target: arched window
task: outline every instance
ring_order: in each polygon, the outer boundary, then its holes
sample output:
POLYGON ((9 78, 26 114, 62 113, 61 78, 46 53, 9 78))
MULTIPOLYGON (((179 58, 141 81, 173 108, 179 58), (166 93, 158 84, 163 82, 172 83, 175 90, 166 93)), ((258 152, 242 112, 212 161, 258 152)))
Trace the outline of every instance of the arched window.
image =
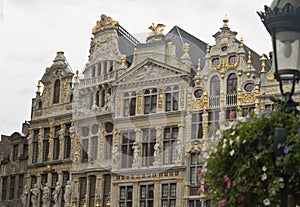
POLYGON ((227 82, 227 86, 226 103, 228 105, 235 105, 237 102, 237 78, 236 74, 232 73, 228 76, 227 82))
POLYGON ((73 102, 73 94, 70 94, 69 99, 70 103, 73 102))
POLYGON ((228 76, 227 83, 227 94, 233 94, 237 93, 237 78, 236 74, 232 73, 228 76))
POLYGON ((40 101, 42 100, 38 101, 38 109, 42 109, 42 101, 40 101))
POLYGON ((212 77, 210 83, 210 97, 209 102, 211 107, 215 107, 219 106, 220 102, 220 80, 218 76, 216 75, 212 77))
POLYGON ((99 106, 100 96, 99 89, 96 93, 96 105, 99 106))
POLYGON ((60 81, 58 78, 54 83, 54 87, 53 100, 53 104, 58 103, 59 103, 60 91, 60 81))

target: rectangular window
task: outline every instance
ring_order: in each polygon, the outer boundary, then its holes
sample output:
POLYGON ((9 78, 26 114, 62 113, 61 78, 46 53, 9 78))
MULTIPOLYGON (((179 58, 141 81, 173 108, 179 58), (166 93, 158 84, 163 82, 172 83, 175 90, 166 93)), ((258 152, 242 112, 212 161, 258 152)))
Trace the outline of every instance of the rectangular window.
POLYGON ((33 137, 32 146, 32 163, 37 163, 38 157, 38 144, 39 130, 34 130, 33 135, 34 133, 33 137))
POLYGON ((105 141, 104 146, 105 144, 104 151, 104 156, 105 154, 104 158, 107 159, 111 159, 112 157, 112 135, 108 135, 106 136, 105 137, 105 141))
POLYGON ((98 137, 96 136, 94 137, 92 137, 91 140, 91 159, 93 160, 97 160, 98 154, 98 137))
POLYGON ((23 155, 21 155, 25 158, 28 157, 28 144, 25 143, 23 146, 23 155))
POLYGON ((7 188, 7 177, 3 177, 2 180, 2 196, 1 200, 4 201, 6 200, 7 188))
POLYGON ((202 206, 199 199, 195 200, 189 200, 189 207, 202 207, 202 206))
POLYGON ((133 149, 132 149, 134 141, 135 141, 135 133, 134 131, 130 131, 128 132, 123 132, 122 135, 122 158, 121 167, 124 168, 130 168, 132 167, 133 157, 133 149))
POLYGON ((209 137, 213 136, 217 129, 220 129, 219 122, 219 112, 221 111, 217 110, 214 110, 216 111, 210 111, 208 114, 208 132, 207 136, 209 137))
POLYGON ((201 185, 200 180, 201 176, 202 166, 200 162, 199 155, 195 153, 192 153, 190 157, 190 167, 189 171, 190 177, 190 195, 193 196, 199 195, 198 191, 199 189, 200 183, 201 185))
POLYGON ((55 126, 54 129, 53 145, 53 160, 57 160, 59 157, 60 149, 60 145, 59 134, 58 134, 61 128, 61 126, 55 126))
POLYGON ((43 162, 48 161, 49 149, 49 142, 50 134, 50 130, 49 128, 45 128, 44 131, 43 143, 43 147, 42 160, 43 162))
POLYGON ((89 179, 90 183, 89 196, 89 205, 90 207, 95 206, 96 189, 96 176, 91 176, 89 177, 90 181, 89 179))
POLYGON ((12 160, 15 161, 18 159, 18 151, 19 145, 18 144, 14 144, 13 147, 13 155, 12 160))
POLYGON ((103 189, 104 187, 103 192, 103 205, 104 207, 108 207, 107 204, 108 200, 109 201, 111 189, 111 175, 107 174, 105 175, 104 176, 104 184, 103 189))
POLYGON ((18 192, 18 197, 19 199, 21 195, 23 190, 24 182, 24 175, 19 175, 19 179, 18 192))
POLYGON ((177 126, 173 126, 171 127, 166 127, 164 130, 163 149, 163 163, 166 164, 173 164, 175 163, 176 153, 176 141, 178 137, 178 128, 177 126))
POLYGON ((81 149, 82 154, 81 157, 81 162, 88 162, 88 154, 89 144, 89 140, 87 139, 83 139, 81 143, 82 144, 81 149))
POLYGON ((31 176, 31 182, 30 186, 31 184, 31 189, 35 187, 34 186, 37 182, 37 177, 35 176, 31 176))
POLYGON ((156 130, 153 128, 149 129, 143 129, 143 133, 142 148, 142 165, 145 166, 151 166, 153 165, 154 157, 154 146, 156 142, 156 130))
POLYGON ((154 195, 154 186, 153 184, 150 184, 146 185, 141 185, 140 188, 140 207, 153 207, 154 195))
POLYGON ((166 184, 162 184, 162 207, 176 207, 176 183, 168 183, 166 184))
POLYGON ((41 177, 41 186, 44 187, 47 182, 48 178, 47 174, 42 174, 41 177))
POLYGON ((52 178, 51 187, 53 191, 55 187, 58 180, 58 174, 57 173, 53 173, 52 176, 52 178))
POLYGON ((15 176, 11 177, 10 178, 10 189, 9 200, 13 200, 14 198, 15 184, 15 176))
POLYGON ((119 206, 122 207, 132 207, 132 197, 133 187, 131 186, 121 186, 120 189, 120 197, 119 206))
POLYGON ((84 204, 85 198, 86 200, 87 185, 87 181, 86 177, 81 177, 79 180, 79 186, 80 184, 79 190, 80 188, 79 193, 79 206, 82 207, 84 204))
POLYGON ((157 89, 146 89, 148 90, 144 90, 144 114, 155 113, 156 113, 157 105, 157 89))
POLYGON ((192 116, 191 137, 192 141, 194 139, 202 139, 203 137, 202 119, 202 113, 195 113, 197 114, 192 114, 192 116))
POLYGON ((65 129, 64 144, 64 158, 67 159, 65 158, 70 158, 71 146, 70 130, 71 124, 69 123, 65 125, 65 129))
POLYGON ((136 113, 136 93, 134 92, 129 92, 124 94, 124 99, 123 114, 125 117, 130 116, 134 116, 136 113))
POLYGON ((179 94, 179 90, 178 92, 179 88, 176 86, 172 87, 174 88, 168 87, 166 88, 165 99, 165 111, 176 111, 178 110, 179 94))
POLYGON ((226 120, 233 121, 236 119, 236 109, 234 108, 230 108, 232 109, 227 109, 226 112, 226 120))

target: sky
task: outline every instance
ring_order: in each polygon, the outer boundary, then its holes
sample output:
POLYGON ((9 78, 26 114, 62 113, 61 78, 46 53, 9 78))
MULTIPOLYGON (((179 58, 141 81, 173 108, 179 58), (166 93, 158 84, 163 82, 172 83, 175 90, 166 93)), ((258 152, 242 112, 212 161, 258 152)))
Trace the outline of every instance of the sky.
POLYGON ((89 0, 85 1, 79 0, 0 0, 0 123, 0 134, 10 135, 16 131, 20 132, 22 123, 26 120, 30 120, 31 101, 35 96, 37 82, 41 79, 47 67, 51 66, 57 51, 64 51, 65 56, 73 71, 82 72, 88 60, 90 41, 92 30, 101 14, 106 14, 115 20, 133 36, 140 37, 149 32, 148 27, 153 23, 161 23, 166 25, 164 33, 168 32, 176 25, 205 42, 211 45, 215 44, 213 36, 222 26, 225 13, 228 17, 229 21, 228 25, 232 31, 238 32, 237 39, 244 38, 244 43, 259 54, 271 52, 271 39, 256 12, 263 11, 265 5, 270 5, 273 0, 150 0, 89 0))

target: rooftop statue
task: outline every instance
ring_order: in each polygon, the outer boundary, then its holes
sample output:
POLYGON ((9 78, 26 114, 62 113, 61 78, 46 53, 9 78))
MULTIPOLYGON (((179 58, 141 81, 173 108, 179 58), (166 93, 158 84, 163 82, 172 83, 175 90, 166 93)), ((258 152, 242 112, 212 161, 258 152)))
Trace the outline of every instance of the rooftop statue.
POLYGON ((152 24, 148 29, 152 30, 152 35, 158 35, 162 34, 163 31, 166 26, 163 24, 159 24, 155 25, 153 22, 152 24))

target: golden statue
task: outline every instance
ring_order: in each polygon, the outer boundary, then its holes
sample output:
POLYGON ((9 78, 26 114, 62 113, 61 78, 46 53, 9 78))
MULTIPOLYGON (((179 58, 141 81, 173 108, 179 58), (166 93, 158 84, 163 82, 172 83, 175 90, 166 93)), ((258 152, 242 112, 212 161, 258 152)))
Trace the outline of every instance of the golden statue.
POLYGON ((152 35, 157 35, 162 34, 163 31, 166 26, 163 24, 159 24, 155 25, 153 22, 152 24, 148 29, 152 30, 152 35))
POLYGON ((101 17, 101 19, 96 22, 96 26, 94 26, 93 30, 92 28, 92 33, 94 33, 98 31, 100 29, 102 29, 106 26, 117 26, 118 24, 118 22, 114 20, 110 17, 104 14, 102 14, 101 17))

